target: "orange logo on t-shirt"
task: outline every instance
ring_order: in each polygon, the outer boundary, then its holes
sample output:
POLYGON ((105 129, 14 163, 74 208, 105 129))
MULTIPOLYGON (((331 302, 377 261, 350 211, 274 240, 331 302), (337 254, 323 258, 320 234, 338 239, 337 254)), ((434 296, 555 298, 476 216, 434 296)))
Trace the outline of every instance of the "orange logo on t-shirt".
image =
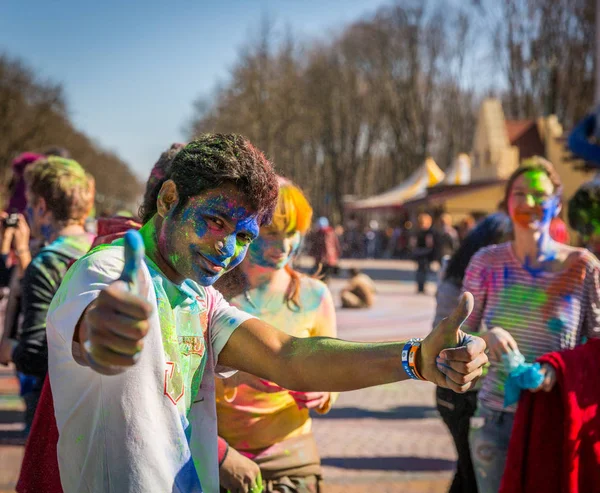
POLYGON ((201 357, 204 355, 205 347, 204 338, 196 336, 179 336, 179 344, 181 352, 184 356, 195 354, 201 357))

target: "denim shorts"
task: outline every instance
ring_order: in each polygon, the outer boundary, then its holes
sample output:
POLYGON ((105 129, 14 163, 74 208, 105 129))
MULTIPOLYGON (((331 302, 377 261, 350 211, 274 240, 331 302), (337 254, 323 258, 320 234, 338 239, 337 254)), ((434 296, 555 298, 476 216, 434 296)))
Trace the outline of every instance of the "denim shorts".
POLYGON ((492 410, 479 403, 476 413, 471 419, 469 438, 472 460, 478 487, 479 493, 498 493, 504 471, 510 438, 514 420, 514 413, 492 410))

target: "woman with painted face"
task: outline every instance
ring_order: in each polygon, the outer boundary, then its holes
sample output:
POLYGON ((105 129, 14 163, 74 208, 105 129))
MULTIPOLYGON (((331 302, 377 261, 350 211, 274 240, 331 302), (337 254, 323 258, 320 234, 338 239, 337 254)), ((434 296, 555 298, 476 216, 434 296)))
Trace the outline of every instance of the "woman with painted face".
MULTIPOLYGON (((258 476, 259 468, 265 483, 263 491, 318 492, 321 474, 320 460, 311 429, 310 408, 325 414, 330 408, 337 394, 326 392, 294 392, 244 372, 239 372, 227 380, 217 379, 216 392, 219 436, 226 442, 221 444, 222 453, 220 471, 221 484, 224 489, 240 491, 247 480, 246 475, 258 476)), ((244 291, 228 301, 235 306, 296 337, 336 336, 336 317, 331 294, 324 283, 295 271, 290 264, 311 224, 312 210, 301 190, 288 181, 280 179, 278 202, 270 225, 261 227, 259 236, 250 246, 247 257, 240 266, 245 282, 239 283, 244 291)))
MULTIPOLYGON (((471 422, 470 443, 474 468, 480 493, 497 492, 501 483, 516 405, 504 406, 505 384, 508 374, 504 362, 519 351, 529 364, 546 353, 574 348, 587 338, 600 337, 600 312, 596 308, 600 302, 600 264, 594 255, 582 248, 577 248, 556 242, 550 235, 550 224, 561 211, 561 181, 552 164, 539 156, 524 161, 508 180, 505 193, 505 205, 513 224, 514 240, 509 242, 484 248, 473 257, 466 272, 463 288, 473 293, 475 300, 474 310, 463 326, 466 332, 477 331, 482 326, 487 329, 482 335, 488 346, 491 365, 478 396, 478 410, 471 422)), ((555 370, 549 365, 543 364, 541 370, 544 375, 542 384, 532 391, 551 391, 556 381, 555 370)))

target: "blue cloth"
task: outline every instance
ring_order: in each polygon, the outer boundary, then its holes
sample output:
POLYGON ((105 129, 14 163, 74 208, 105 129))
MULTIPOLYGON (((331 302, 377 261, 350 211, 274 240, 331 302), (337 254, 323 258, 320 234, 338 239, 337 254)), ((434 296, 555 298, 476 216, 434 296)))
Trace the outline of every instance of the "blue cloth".
POLYGON ((518 351, 514 351, 503 355, 503 359, 505 366, 509 372, 509 374, 505 382, 505 387, 504 406, 507 407, 516 403, 519 401, 521 390, 526 389, 534 389, 540 386, 543 382, 544 376, 541 372, 541 367, 539 363, 526 363, 522 354, 518 351))
POLYGON ((34 390, 40 390, 42 382, 40 378, 33 376, 24 374, 20 372, 17 372, 17 376, 19 381, 20 389, 20 396, 22 397, 26 394, 30 393, 34 390))
POLYGON ((593 114, 588 114, 583 120, 578 123, 571 133, 568 139, 568 146, 572 153, 589 163, 593 163, 596 167, 600 167, 600 146, 589 140, 589 138, 596 132, 596 116, 593 114))

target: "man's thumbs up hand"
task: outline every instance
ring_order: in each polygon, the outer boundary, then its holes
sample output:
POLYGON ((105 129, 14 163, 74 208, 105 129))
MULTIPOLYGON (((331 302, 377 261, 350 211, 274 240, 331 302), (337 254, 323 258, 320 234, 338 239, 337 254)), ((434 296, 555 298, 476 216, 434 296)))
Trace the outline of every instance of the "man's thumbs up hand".
POLYGON ((470 293, 464 293, 457 307, 450 316, 441 321, 429 335, 423 340, 419 353, 419 367, 421 375, 427 380, 441 387, 449 388, 456 392, 464 392, 472 388, 482 373, 483 366, 487 363, 488 359, 485 353, 486 344, 481 338, 465 334, 460 328, 472 311, 474 302, 473 297, 470 293))
POLYGON ((149 321, 153 308, 147 301, 137 295, 141 264, 144 254, 143 242, 138 232, 130 229, 125 236, 125 266, 119 279, 103 290, 85 313, 84 320, 87 337, 84 343, 86 358, 93 369, 104 374, 115 374, 136 363, 143 346, 143 340, 149 330, 149 321))

